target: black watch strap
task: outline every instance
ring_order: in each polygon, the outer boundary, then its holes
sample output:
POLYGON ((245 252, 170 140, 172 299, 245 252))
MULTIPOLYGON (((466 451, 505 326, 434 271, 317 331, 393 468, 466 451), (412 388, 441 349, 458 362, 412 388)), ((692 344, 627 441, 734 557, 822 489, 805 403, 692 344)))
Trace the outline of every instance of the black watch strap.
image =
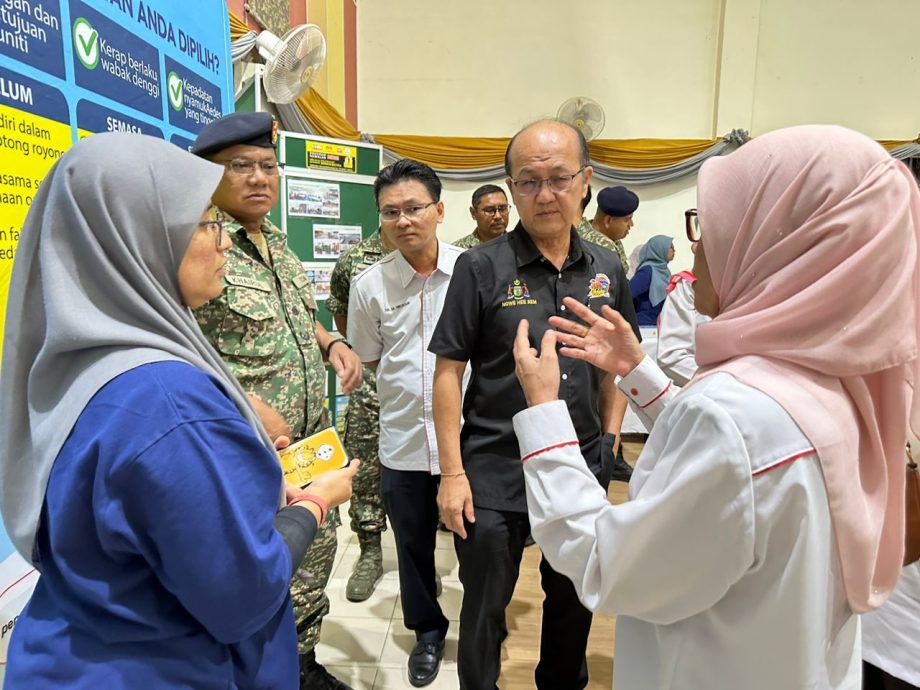
POLYGON ((340 337, 331 341, 327 346, 325 351, 325 355, 327 360, 333 346, 339 343, 341 343, 348 347, 349 349, 353 349, 352 345, 344 337, 340 337))

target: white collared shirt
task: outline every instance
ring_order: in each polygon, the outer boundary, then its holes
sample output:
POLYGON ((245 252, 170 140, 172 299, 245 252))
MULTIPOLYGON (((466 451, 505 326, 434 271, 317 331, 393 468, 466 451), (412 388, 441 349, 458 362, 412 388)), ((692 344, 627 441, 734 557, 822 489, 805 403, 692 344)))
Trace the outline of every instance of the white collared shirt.
POLYGON ((377 370, 377 388, 380 401, 380 426, 379 457, 382 465, 395 470, 440 473, 432 407, 432 389, 436 356, 428 351, 428 345, 441 313, 456 259, 464 250, 438 240, 437 268, 426 278, 419 276, 399 251, 395 251, 354 278, 350 290, 348 317, 348 339, 363 362, 380 361, 377 370))
POLYGON ((821 466, 812 446, 785 410, 769 397, 723 372, 707 376, 674 398, 674 387, 648 356, 641 365, 619 382, 619 387, 654 425, 630 481, 630 501, 614 507, 585 464, 564 402, 546 403, 521 412, 513 418, 524 465, 528 509, 533 535, 552 567, 572 580, 581 601, 591 610, 617 615, 615 690, 858 690, 861 686, 859 619, 847 606, 821 466))
POLYGON ((709 322, 709 318, 697 312, 694 306, 694 295, 693 284, 685 279, 677 282, 674 288, 667 296, 659 318, 657 346, 657 362, 666 375, 670 377, 677 385, 684 386, 689 382, 697 368, 695 357, 695 329, 701 323, 709 322))

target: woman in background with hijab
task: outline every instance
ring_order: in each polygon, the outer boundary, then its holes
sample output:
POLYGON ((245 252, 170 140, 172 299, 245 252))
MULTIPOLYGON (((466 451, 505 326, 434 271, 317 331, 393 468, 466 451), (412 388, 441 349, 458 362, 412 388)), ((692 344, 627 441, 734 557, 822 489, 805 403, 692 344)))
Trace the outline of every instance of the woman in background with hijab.
POLYGON ((567 309, 584 324, 552 316, 540 358, 529 346, 523 321, 515 345, 518 374, 530 407, 513 418, 524 464, 528 511, 533 534, 549 563, 570 578, 588 609, 617 615, 615 682, 616 690, 710 690, 714 688, 858 690, 861 686, 859 613, 880 607, 896 584, 904 552, 905 504, 904 446, 908 427, 920 428, 918 345, 920 322, 920 192, 909 170, 866 136, 838 127, 809 125, 763 134, 729 155, 705 162, 698 176, 698 208, 702 239, 695 255, 695 304, 711 321, 696 327, 698 372, 676 398, 670 382, 642 350, 623 318, 607 308, 602 319, 575 300, 565 300, 567 309), (623 378, 618 385, 655 423, 630 482, 630 501, 613 507, 584 464, 564 403, 556 400, 560 379, 555 347, 558 340, 562 355, 582 359, 623 378))
POLYGON ((630 289, 639 326, 656 327, 658 317, 663 306, 671 276, 668 264, 674 258, 675 252, 673 244, 673 238, 662 235, 655 235, 646 242, 639 255, 639 263, 635 273, 629 282, 630 289))
POLYGON ((10 286, 0 387, 0 509, 16 550, 42 572, 31 600, 19 618, 10 643, 5 688, 59 688, 297 688, 299 675, 295 631, 288 584, 327 508, 348 498, 354 467, 316 480, 309 495, 289 493, 293 505, 283 508, 282 472, 269 440, 243 392, 202 335, 190 310, 217 296, 223 288, 224 251, 231 245, 209 200, 224 170, 164 141, 140 135, 100 134, 79 142, 57 162, 39 188, 23 228, 10 286))

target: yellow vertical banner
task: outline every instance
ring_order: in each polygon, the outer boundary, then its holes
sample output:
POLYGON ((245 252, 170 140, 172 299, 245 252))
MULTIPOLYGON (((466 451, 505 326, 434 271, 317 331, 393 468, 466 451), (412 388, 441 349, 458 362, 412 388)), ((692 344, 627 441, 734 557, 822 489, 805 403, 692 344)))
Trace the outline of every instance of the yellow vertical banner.
MULTIPOLYGON (((68 107, 64 95, 57 89, 0 67, 0 314, 0 325, 5 323, 7 297, 14 259, 24 220, 38 186, 50 168, 71 145, 71 130, 68 107)), ((2 330, 0 330, 0 351, 2 351, 2 330)))

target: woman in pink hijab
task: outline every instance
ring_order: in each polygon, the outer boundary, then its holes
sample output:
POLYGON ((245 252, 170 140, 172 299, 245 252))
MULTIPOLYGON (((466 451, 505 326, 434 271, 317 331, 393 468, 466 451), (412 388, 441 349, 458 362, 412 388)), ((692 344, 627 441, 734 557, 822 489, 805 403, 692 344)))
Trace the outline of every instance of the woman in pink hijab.
POLYGON ((918 375, 920 193, 909 171, 869 138, 836 126, 802 126, 761 135, 731 155, 704 163, 697 182, 701 243, 694 263, 696 308, 713 319, 696 329, 698 371, 680 395, 636 342, 623 318, 609 309, 601 319, 573 300, 565 306, 584 323, 553 317, 539 357, 522 322, 515 345, 518 373, 530 407, 513 419, 522 452, 532 533, 552 566, 570 577, 587 608, 618 615, 615 690, 860 688, 859 614, 882 605, 897 580, 904 551, 904 447, 909 419, 916 431, 918 406, 911 385, 918 375), (559 382, 556 340, 562 355, 586 360, 621 377, 618 386, 654 425, 632 476, 629 502, 612 507, 584 464, 564 404, 556 400, 559 382))

